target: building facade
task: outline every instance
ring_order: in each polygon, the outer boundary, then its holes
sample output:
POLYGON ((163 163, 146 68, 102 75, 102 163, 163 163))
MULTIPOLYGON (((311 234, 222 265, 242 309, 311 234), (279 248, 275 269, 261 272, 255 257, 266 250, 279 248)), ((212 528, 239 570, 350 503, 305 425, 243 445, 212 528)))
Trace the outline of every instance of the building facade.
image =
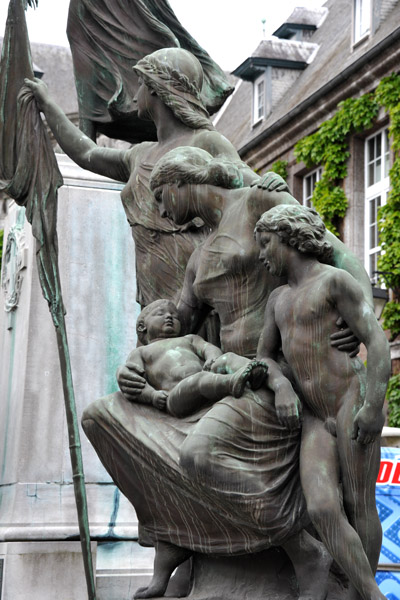
MULTIPOLYGON (((229 104, 215 118, 215 126, 235 144, 243 160, 260 173, 270 170, 280 161, 286 166, 287 180, 295 197, 304 204, 310 205, 316 185, 323 175, 324 163, 309 165, 296 158, 295 147, 300 140, 316 132, 319 127, 337 114, 338 104, 349 98, 360 98, 376 90, 382 79, 400 71, 400 2, 396 0, 328 0, 323 7, 313 10, 297 8, 275 32, 271 39, 262 40, 253 54, 232 72, 237 78, 235 92, 229 104)), ((337 221, 338 230, 341 238, 363 262, 372 282, 379 280, 377 260, 381 250, 378 229, 378 209, 386 203, 390 186, 389 170, 395 158, 389 137, 390 118, 382 106, 369 124, 346 137, 348 157, 346 162, 347 172, 345 178, 338 182, 349 202, 344 218, 337 221)), ((393 368, 395 373, 400 372, 400 354, 395 341, 392 345, 393 368)))

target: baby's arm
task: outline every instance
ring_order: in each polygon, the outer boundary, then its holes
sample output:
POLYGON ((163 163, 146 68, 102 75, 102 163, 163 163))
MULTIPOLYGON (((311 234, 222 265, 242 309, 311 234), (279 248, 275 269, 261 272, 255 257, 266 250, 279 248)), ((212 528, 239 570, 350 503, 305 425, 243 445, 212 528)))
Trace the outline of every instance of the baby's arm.
POLYGON ((195 335, 190 335, 185 337, 190 338, 192 346, 196 354, 204 361, 203 370, 208 371, 210 370, 212 365, 218 357, 223 354, 222 350, 216 346, 210 343, 205 341, 202 337, 195 335))
POLYGON ((125 366, 117 371, 117 380, 122 393, 129 401, 134 402, 151 405, 160 410, 165 410, 168 393, 162 390, 156 390, 145 380, 145 366, 141 352, 141 348, 136 348, 130 353, 125 366), (134 388, 130 376, 128 379, 124 376, 125 368, 139 375, 138 380, 134 382, 134 388))
POLYGON ((292 430, 300 427, 302 414, 301 403, 290 382, 284 375, 279 365, 276 360, 281 344, 280 333, 275 320, 275 308, 276 302, 283 288, 281 287, 273 291, 270 295, 265 312, 263 329, 260 338, 257 351, 257 360, 264 361, 268 366, 268 375, 267 382, 268 388, 274 392, 275 398, 275 406, 278 418, 281 424, 292 430))
POLYGON ((382 329, 379 324, 369 303, 366 299, 361 286, 348 274, 339 269, 331 280, 331 293, 340 314, 354 333, 367 348, 367 384, 364 404, 355 416, 354 420, 352 437, 361 443, 371 443, 380 435, 384 421, 382 410, 391 367, 390 362, 390 354, 388 342, 382 329))

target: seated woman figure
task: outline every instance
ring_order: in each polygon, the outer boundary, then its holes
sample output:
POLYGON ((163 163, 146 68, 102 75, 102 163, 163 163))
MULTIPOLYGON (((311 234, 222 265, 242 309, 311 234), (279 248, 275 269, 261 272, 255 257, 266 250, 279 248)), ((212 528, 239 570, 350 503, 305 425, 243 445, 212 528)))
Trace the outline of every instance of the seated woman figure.
MULTIPOLYGON (((323 547, 303 529, 308 522, 299 479, 298 456, 299 430, 289 431, 279 423, 274 408, 273 395, 263 388, 255 392, 247 385, 239 398, 229 394, 209 407, 209 403, 194 414, 178 418, 147 403, 132 402, 119 393, 97 400, 87 407, 82 418, 82 425, 103 464, 119 488, 135 508, 143 536, 155 546, 154 576, 147 587, 136 592, 136 598, 163 596, 173 570, 194 553, 221 556, 231 556, 255 553, 273 546, 282 546, 293 563, 302 599, 324 600, 330 559, 323 547), (204 479, 188 467, 187 446, 192 435, 198 441, 199 427, 204 431, 203 443, 217 448, 217 454, 208 456, 211 470, 204 479)), ((224 379, 224 375, 218 373, 232 366, 232 353, 218 357, 212 367, 217 373, 201 373, 224 379)), ((183 396, 178 404, 186 406, 191 397, 183 396)), ((151 343, 142 349, 141 354, 151 347, 151 343)), ((136 366, 147 370, 147 364, 136 366)), ((227 379, 228 388, 234 380, 227 379)), ((238 361, 250 361, 236 356, 238 361)), ((154 383, 154 373, 148 378, 154 383)))

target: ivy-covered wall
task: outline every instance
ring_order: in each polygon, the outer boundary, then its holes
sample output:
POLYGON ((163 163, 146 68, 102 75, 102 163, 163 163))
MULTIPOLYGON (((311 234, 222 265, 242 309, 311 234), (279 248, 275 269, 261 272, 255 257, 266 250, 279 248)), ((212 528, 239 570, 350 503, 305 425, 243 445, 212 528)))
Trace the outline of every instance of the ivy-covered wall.
POLYGON ((339 104, 337 112, 331 119, 321 124, 315 133, 300 140, 295 147, 295 155, 298 162, 303 161, 307 167, 322 165, 323 169, 321 180, 317 182, 312 200, 315 207, 323 218, 327 227, 336 234, 339 221, 345 216, 348 204, 348 200, 344 192, 342 183, 347 174, 347 163, 349 156, 349 135, 370 129, 373 125, 381 105, 388 111, 390 119, 389 133, 391 137, 394 160, 390 173, 391 188, 387 203, 379 212, 379 225, 382 250, 378 263, 378 269, 384 273, 385 283, 393 292, 393 298, 385 307, 383 327, 390 330, 393 340, 400 332, 400 154, 400 75, 394 73, 382 80, 375 91, 364 95, 359 98, 349 98, 339 104))
MULTIPOLYGON (((343 180, 347 175, 347 163, 349 156, 349 138, 351 134, 368 130, 372 127, 381 106, 388 112, 390 120, 389 133, 395 158, 389 174, 391 186, 386 205, 380 208, 378 215, 379 221, 380 239, 382 251, 378 260, 378 269, 383 273, 386 286, 392 290, 392 297, 386 306, 383 315, 383 327, 389 331, 393 341, 400 333, 400 75, 395 73, 381 81, 375 91, 356 98, 349 98, 339 104, 337 112, 331 119, 321 124, 315 133, 300 140, 295 147, 295 155, 298 162, 303 161, 307 167, 323 166, 323 173, 321 179, 316 185, 312 201, 315 207, 323 218, 327 227, 337 235, 339 222, 345 215, 349 203, 343 189, 343 180)), ((388 390, 389 425, 400 427, 400 375, 394 375, 390 380, 388 390)))
POLYGON ((288 177, 288 161, 286 160, 277 160, 277 161, 273 163, 270 169, 272 171, 278 174, 279 175, 286 181, 288 177))
POLYGON ((385 306, 383 327, 390 330, 392 339, 400 335, 400 75, 393 74, 382 80, 375 93, 376 101, 388 111, 390 119, 389 133, 392 141, 392 148, 394 152, 394 162, 389 173, 391 188, 389 192, 387 204, 381 208, 378 214, 380 220, 379 225, 382 252, 378 261, 378 269, 384 273, 385 283, 393 291, 393 299, 385 306))
POLYGON ((349 150, 349 135, 371 128, 378 114, 379 106, 374 94, 370 93, 358 98, 349 98, 339 104, 337 113, 329 120, 321 124, 317 132, 300 140, 295 147, 295 155, 298 162, 303 161, 307 167, 322 165, 323 171, 321 179, 317 182, 312 200, 313 204, 324 220, 327 227, 337 235, 338 220, 344 217, 348 206, 348 200, 343 190, 341 182, 347 175, 347 162, 350 155, 349 150))

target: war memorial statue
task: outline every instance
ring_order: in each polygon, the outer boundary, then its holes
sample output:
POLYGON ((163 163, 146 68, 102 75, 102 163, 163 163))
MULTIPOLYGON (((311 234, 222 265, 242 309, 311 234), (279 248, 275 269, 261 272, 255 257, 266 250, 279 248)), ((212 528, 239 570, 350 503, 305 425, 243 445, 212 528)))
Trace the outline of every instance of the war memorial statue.
POLYGON ((375 507, 375 491, 384 394, 388 377, 389 354, 386 340, 372 312, 370 282, 359 260, 336 238, 326 231, 316 212, 301 209, 285 182, 272 172, 260 177, 244 164, 230 142, 214 128, 207 109, 217 109, 230 92, 221 71, 180 26, 166 1, 107 2, 90 0, 71 0, 69 30, 81 103, 81 131, 68 120, 39 79, 25 78, 23 92, 34 99, 61 148, 81 167, 124 183, 121 198, 135 243, 138 302, 143 309, 137 323, 139 343, 116 374, 120 391, 92 402, 83 413, 82 426, 113 481, 134 506, 140 523, 140 543, 155 546, 154 575, 149 585, 136 591, 135 598, 163 597, 174 569, 192 557, 192 587, 186 590, 192 598, 228 600, 236 587, 242 597, 263 598, 275 557, 268 549, 281 548, 289 559, 296 585, 278 576, 267 595, 315 600, 339 596, 329 585, 333 576, 345 583, 340 596, 376 600, 383 598, 374 580, 382 535, 375 507), (107 31, 105 14, 121 25, 131 3, 132 45, 129 59, 107 31), (96 131, 136 143, 129 151, 99 147, 95 141, 96 131), (236 557, 254 560, 256 580, 239 573, 236 557), (358 339, 366 344, 369 357, 367 372, 357 357, 358 339), (217 585, 211 594, 202 586, 201 569, 217 585), (218 317, 219 329, 210 327, 210 313, 218 317), (148 52, 139 49, 140 32, 148 52), (165 38, 165 49, 156 45, 165 38))

